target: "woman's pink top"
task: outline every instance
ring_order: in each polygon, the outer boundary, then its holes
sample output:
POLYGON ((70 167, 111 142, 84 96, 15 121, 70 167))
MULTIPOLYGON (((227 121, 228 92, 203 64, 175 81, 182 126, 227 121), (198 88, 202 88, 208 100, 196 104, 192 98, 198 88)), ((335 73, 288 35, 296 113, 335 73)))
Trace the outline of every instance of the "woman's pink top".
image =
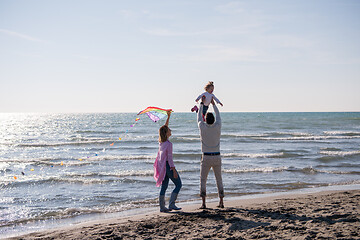
POLYGON ((164 180, 166 172, 166 163, 167 161, 170 167, 175 167, 173 161, 172 148, 172 144, 169 140, 165 141, 167 142, 159 143, 159 149, 154 165, 154 178, 156 181, 156 185, 157 187, 161 186, 163 180, 164 180))

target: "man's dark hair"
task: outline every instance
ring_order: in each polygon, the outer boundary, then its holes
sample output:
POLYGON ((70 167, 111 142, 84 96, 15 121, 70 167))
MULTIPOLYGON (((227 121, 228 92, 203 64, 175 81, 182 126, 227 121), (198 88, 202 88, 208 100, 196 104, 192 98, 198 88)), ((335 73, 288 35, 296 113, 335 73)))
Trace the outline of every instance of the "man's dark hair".
POLYGON ((206 123, 210 125, 212 125, 215 121, 214 115, 213 114, 208 112, 207 114, 206 112, 205 119, 206 123))

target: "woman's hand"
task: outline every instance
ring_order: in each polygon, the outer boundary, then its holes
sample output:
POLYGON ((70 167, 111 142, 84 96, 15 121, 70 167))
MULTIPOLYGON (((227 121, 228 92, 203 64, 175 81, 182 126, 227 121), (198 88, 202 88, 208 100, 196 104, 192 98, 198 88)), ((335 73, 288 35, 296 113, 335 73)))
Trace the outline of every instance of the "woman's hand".
POLYGON ((168 126, 169 124, 170 116, 172 111, 170 109, 168 112, 167 110, 167 115, 168 115, 165 125, 168 126))
POLYGON ((173 176, 176 180, 178 178, 178 174, 175 168, 175 167, 172 168, 173 172, 173 176))

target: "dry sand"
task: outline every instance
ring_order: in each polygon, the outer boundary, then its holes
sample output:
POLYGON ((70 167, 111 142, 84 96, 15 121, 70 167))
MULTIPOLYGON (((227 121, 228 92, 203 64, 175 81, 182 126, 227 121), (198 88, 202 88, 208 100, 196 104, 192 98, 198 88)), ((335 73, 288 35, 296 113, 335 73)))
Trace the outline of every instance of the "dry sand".
POLYGON ((11 239, 144 239, 360 239, 360 190, 353 190, 349 191, 338 191, 291 195, 254 199, 226 201, 224 209, 215 208, 216 203, 208 204, 209 209, 203 210, 198 209, 199 205, 184 206, 184 210, 176 213, 163 213, 153 212, 141 215, 81 224, 64 228, 34 233, 11 239))

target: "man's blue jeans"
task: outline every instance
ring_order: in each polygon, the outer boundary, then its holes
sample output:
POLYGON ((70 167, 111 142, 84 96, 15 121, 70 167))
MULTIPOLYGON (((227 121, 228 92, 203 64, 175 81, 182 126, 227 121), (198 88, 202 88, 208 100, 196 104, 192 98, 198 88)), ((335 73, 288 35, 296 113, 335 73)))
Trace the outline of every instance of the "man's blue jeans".
POLYGON ((182 182, 181 181, 180 176, 178 173, 178 178, 174 178, 174 175, 173 170, 171 170, 169 165, 167 161, 166 164, 166 174, 164 179, 162 183, 160 194, 161 195, 165 195, 165 193, 168 187, 169 181, 170 178, 175 185, 175 190, 174 188, 173 193, 177 193, 178 194, 182 186, 182 182))

